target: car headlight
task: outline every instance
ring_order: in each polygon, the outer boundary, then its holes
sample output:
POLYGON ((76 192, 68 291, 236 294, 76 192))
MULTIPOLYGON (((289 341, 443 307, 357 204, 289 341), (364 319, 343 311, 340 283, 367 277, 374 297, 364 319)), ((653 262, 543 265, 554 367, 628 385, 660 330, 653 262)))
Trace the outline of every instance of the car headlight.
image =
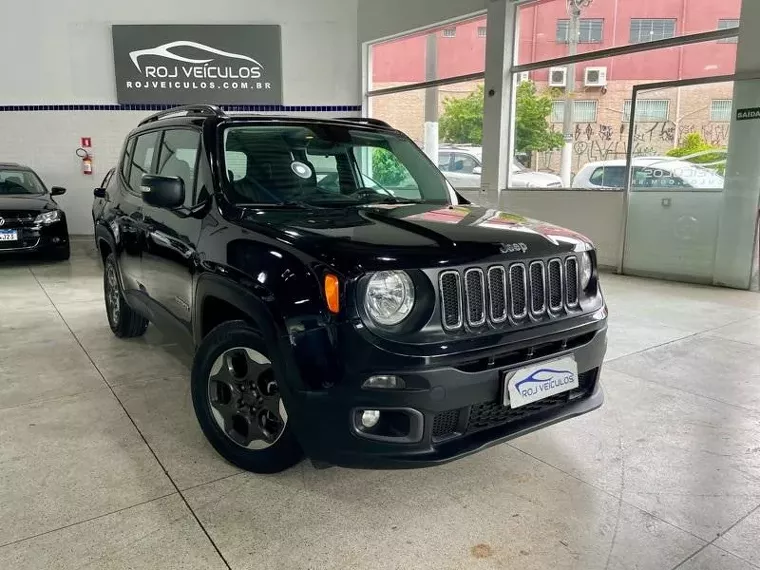
POLYGON ((45 212, 38 215, 35 219, 34 224, 40 224, 47 225, 59 221, 61 218, 61 210, 53 210, 51 211, 45 212))
POLYGON ((593 265, 591 256, 588 252, 584 252, 581 257, 581 286, 583 290, 587 289, 591 281, 593 273, 593 265))
POLYGON ((402 271, 381 271, 373 275, 370 279, 365 293, 364 306, 369 316, 378 324, 385 326, 393 326, 402 322, 412 311, 415 299, 415 292, 413 282, 407 273, 402 271))

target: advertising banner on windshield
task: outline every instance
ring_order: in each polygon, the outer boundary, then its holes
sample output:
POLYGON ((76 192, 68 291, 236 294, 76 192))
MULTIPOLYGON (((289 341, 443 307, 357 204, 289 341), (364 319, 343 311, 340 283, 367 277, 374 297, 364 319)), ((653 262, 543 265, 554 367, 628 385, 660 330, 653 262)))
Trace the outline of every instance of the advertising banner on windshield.
POLYGON ((281 31, 279 25, 113 25, 112 32, 118 103, 123 104, 135 103, 148 104, 183 104, 202 103, 244 105, 282 105, 282 74, 281 31))

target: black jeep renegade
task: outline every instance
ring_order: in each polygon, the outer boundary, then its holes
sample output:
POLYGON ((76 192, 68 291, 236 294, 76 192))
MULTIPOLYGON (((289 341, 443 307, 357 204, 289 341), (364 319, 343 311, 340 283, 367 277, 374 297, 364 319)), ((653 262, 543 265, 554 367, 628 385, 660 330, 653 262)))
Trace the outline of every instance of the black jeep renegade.
POLYGON ((223 457, 244 469, 274 473, 295 464, 304 453, 317 463, 365 467, 418 467, 445 462, 599 407, 603 399, 599 378, 606 345, 607 312, 599 286, 593 247, 585 237, 553 225, 471 205, 454 191, 436 167, 408 137, 379 121, 368 119, 314 119, 227 115, 212 105, 176 108, 146 118, 127 138, 119 165, 105 187, 97 189, 93 211, 97 243, 104 262, 105 302, 111 329, 119 337, 139 336, 152 322, 195 348, 191 396, 204 435, 223 457))

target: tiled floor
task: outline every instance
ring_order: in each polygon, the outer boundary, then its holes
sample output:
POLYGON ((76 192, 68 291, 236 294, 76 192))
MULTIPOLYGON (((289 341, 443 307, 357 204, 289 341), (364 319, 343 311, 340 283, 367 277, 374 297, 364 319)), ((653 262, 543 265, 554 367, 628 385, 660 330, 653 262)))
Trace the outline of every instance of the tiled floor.
POLYGON ((69 263, 0 263, 0 569, 55 569, 61 568, 200 569, 453 568, 735 570, 760 569, 760 295, 607 275, 603 282, 611 309, 610 348, 603 378, 608 401, 599 411, 439 468, 411 471, 314 470, 308 461, 276 477, 246 474, 225 463, 206 444, 193 415, 188 382, 189 358, 152 326, 142 340, 125 341, 112 338, 103 312, 101 267, 89 243, 81 243, 69 263))

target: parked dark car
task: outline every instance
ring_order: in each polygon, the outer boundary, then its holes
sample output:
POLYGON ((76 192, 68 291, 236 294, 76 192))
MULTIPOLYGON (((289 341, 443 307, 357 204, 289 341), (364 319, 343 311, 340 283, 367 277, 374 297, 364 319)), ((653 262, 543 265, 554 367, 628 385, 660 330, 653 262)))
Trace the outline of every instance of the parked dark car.
POLYGON ((213 106, 191 106, 158 113, 144 120, 126 139, 120 163, 94 213, 98 247, 103 260, 106 309, 112 331, 121 338, 143 335, 150 321, 181 339, 195 352, 190 391, 203 434, 223 457, 244 469, 274 473, 295 464, 304 453, 317 463, 362 467, 418 467, 442 463, 599 407, 603 400, 599 377, 606 346, 606 310, 598 280, 593 246, 584 236, 556 226, 475 206, 460 197, 439 171, 407 136, 373 119, 311 119, 226 114, 213 106))
POLYGON ((13 163, 0 163, 0 259, 6 254, 40 252, 62 260, 68 259, 70 255, 70 244, 65 214, 53 198, 63 194, 67 191, 60 187, 52 187, 49 191, 40 178, 31 168, 13 163))

